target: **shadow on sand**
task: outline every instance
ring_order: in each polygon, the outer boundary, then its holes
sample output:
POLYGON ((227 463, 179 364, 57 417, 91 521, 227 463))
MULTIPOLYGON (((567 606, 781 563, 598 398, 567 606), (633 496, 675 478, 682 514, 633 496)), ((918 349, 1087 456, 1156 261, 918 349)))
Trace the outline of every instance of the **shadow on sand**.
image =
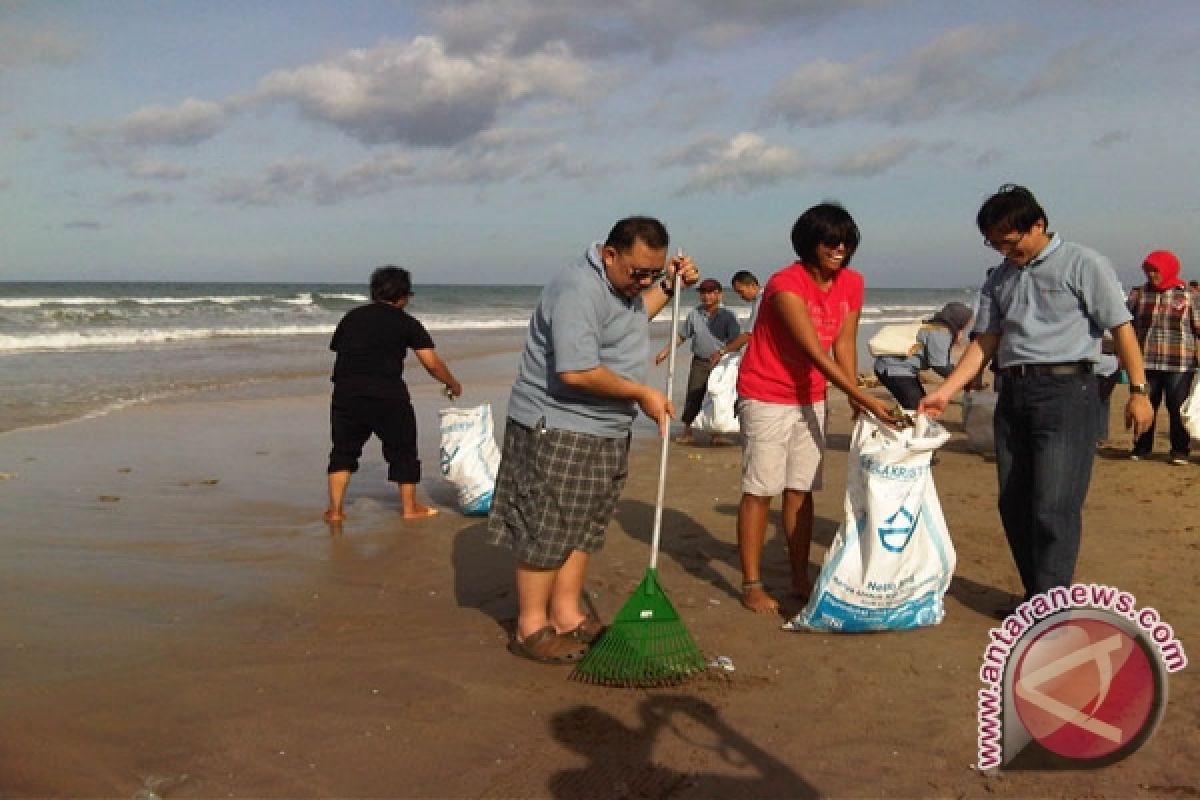
POLYGON ((565 747, 589 760, 583 767, 559 771, 549 779, 549 795, 560 800, 605 797, 618 798, 641 797, 810 798, 819 795, 811 784, 724 721, 715 706, 691 695, 650 694, 638 704, 638 725, 629 726, 602 709, 589 705, 578 705, 555 714, 550 721, 551 732, 565 747), (679 753, 681 748, 704 752, 700 758, 686 752, 676 760, 686 763, 705 763, 714 758, 727 769, 727 773, 681 771, 657 761, 654 755, 679 753))

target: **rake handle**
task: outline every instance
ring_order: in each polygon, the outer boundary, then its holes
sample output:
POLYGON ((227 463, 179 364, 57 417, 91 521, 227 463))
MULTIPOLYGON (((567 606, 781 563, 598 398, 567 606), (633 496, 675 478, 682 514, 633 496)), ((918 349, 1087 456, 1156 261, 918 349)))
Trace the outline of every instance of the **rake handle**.
MULTIPOLYGON (((670 439, 670 428, 668 420, 667 431, 662 438, 660 449, 660 461, 651 544, 650 569, 656 569, 660 544, 670 439)), ((665 397, 670 402, 672 398, 676 357, 676 343, 680 301, 680 277, 678 267, 673 277, 671 330, 668 344, 669 350, 665 397)), ((677 256, 684 255, 681 248, 677 256)))

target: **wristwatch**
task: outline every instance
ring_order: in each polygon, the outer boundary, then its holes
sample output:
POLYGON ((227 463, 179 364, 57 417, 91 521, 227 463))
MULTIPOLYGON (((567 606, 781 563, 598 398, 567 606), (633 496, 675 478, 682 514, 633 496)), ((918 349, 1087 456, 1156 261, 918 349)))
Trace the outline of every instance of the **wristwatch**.
POLYGON ((667 297, 672 297, 674 294, 674 287, 668 280, 664 278, 659 285, 660 289, 665 293, 667 297))
POLYGON ((1129 386, 1129 391, 1131 395, 1148 395, 1148 387, 1147 383, 1138 383, 1134 384, 1132 382, 1129 386))

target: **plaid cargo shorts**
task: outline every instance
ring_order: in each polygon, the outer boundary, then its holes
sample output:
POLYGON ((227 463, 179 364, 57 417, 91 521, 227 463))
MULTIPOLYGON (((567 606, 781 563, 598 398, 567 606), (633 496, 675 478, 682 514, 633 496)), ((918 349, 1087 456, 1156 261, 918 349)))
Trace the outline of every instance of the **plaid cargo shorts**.
POLYGON ((537 568, 559 568, 574 549, 589 553, 599 550, 627 477, 629 437, 610 438, 537 426, 532 429, 509 418, 506 425, 502 455, 488 521, 488 542, 510 547, 520 562, 537 568))

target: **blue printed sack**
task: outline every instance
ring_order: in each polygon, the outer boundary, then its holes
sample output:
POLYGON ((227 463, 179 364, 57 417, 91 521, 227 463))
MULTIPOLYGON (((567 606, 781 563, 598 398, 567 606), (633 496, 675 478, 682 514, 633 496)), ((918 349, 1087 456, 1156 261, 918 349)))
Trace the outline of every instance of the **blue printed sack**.
POLYGON ((492 416, 490 404, 467 408, 447 408, 439 410, 441 439, 440 454, 440 465, 443 476, 455 487, 460 508, 465 515, 486 515, 490 509, 500 457, 500 453, 494 441, 492 416))
POLYGON ((934 451, 951 437, 943 426, 923 415, 915 415, 915 425, 902 431, 894 431, 865 413, 858 418, 851 439, 844 518, 828 552, 814 591, 804 609, 785 625, 784 629, 853 632, 908 629, 937 624, 944 618, 943 599, 957 562, 933 481, 930 464, 934 451))

